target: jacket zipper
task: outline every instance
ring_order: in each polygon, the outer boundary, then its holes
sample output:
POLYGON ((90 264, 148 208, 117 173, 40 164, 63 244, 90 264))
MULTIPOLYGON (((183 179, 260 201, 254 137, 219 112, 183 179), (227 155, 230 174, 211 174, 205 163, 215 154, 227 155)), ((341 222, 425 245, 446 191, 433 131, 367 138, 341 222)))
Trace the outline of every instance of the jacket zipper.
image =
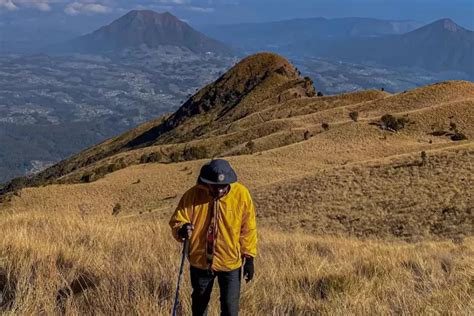
POLYGON ((215 251, 217 242, 218 231, 218 227, 219 211, 218 213, 219 207, 219 199, 215 199, 213 204, 214 220, 214 238, 213 243, 212 258, 213 258, 211 267, 211 269, 214 264, 215 251))

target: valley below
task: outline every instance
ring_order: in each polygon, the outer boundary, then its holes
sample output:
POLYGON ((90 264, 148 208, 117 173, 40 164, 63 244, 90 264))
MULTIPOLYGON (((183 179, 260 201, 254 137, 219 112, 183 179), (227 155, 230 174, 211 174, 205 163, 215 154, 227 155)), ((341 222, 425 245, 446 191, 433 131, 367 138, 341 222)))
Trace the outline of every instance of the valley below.
POLYGON ((173 111, 199 88, 215 79, 236 61, 232 58, 198 55, 187 50, 170 46, 152 50, 144 49, 130 49, 115 55, 94 55, 52 56, 41 54, 28 56, 14 55, 0 55, 0 160, 0 184, 15 177, 36 173, 76 152, 127 130, 151 119, 173 111))

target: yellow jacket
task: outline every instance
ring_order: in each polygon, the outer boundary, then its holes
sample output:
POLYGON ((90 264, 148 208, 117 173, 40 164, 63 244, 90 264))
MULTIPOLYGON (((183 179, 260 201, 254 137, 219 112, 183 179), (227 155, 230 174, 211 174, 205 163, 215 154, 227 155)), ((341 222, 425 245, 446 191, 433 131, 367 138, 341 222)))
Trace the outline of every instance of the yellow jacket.
MULTIPOLYGON (((249 191, 241 183, 233 183, 229 192, 223 197, 218 200, 217 227, 218 231, 216 237, 214 254, 211 268, 215 271, 230 271, 242 267, 242 255, 255 257, 257 253, 257 237, 255 209, 249 191)), ((171 218, 170 223, 174 237, 179 241, 178 232, 182 225, 189 223, 195 226, 190 240, 189 260, 192 266, 201 269, 208 269, 206 253, 206 239, 212 211, 208 209, 212 203, 213 199, 205 185, 197 184, 185 193, 181 199, 176 210, 171 218)))

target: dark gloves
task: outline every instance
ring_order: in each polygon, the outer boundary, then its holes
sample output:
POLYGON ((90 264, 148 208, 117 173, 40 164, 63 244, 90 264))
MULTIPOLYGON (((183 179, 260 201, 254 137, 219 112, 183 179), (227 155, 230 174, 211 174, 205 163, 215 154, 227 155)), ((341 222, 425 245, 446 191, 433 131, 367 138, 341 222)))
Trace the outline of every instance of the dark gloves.
POLYGON ((178 231, 178 235, 181 239, 186 240, 184 239, 188 239, 191 237, 192 231, 194 228, 192 224, 188 223, 187 223, 183 225, 182 226, 178 231))
POLYGON ((245 262, 243 268, 243 276, 247 284, 249 282, 253 279, 254 273, 254 258, 252 257, 243 257, 245 258, 245 262))

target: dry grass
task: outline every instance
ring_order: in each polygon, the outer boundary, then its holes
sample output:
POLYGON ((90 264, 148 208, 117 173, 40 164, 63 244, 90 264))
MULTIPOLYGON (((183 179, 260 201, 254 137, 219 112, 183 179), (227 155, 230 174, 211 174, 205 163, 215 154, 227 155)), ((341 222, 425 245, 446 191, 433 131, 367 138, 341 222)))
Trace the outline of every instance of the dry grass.
MULTIPOLYGON (((39 210, 27 212, 3 214, 0 218, 2 237, 0 241, 0 288, 3 292, 2 312, 6 314, 53 314, 63 312, 67 314, 150 314, 165 315, 170 313, 179 257, 179 245, 173 241, 165 224, 150 215, 118 219, 112 216, 65 211, 59 213, 39 210)), ((472 312, 474 239, 470 238, 453 242, 424 242, 409 244, 401 242, 363 241, 284 233, 263 228, 260 232, 260 255, 256 261, 257 275, 253 283, 243 286, 242 315, 387 314, 468 314, 472 312)), ((189 316, 189 280, 186 274, 182 311, 189 316)), ((212 315, 218 315, 217 294, 212 299, 212 315)))
POLYGON ((370 237, 387 238, 395 237, 409 240, 439 237, 446 238, 454 238, 474 235, 474 196, 472 188, 474 187, 474 146, 456 146, 450 150, 428 152, 426 161, 422 163, 421 152, 364 163, 343 166, 315 171, 313 175, 256 188, 254 196, 258 207, 261 211, 259 215, 266 225, 275 225, 288 231, 300 230, 321 235, 349 235, 364 238, 370 237))
MULTIPOLYGON (((236 169, 242 182, 252 190, 257 204, 262 226, 274 225, 288 231, 299 230, 312 233, 364 237, 392 237, 410 239, 441 237, 451 238, 462 235, 469 236, 473 234, 472 212, 474 197, 470 188, 474 186, 473 143, 454 144, 450 147, 438 147, 428 144, 420 148, 418 142, 409 147, 407 142, 400 141, 398 146, 380 140, 378 150, 391 156, 380 159, 366 147, 364 152, 362 148, 368 139, 353 140, 353 144, 345 148, 324 144, 325 151, 318 150, 319 146, 310 146, 313 141, 318 145, 319 139, 315 137, 309 141, 260 154, 231 157, 230 161, 236 169), (367 158, 365 162, 353 162, 349 160, 355 155, 367 158), (424 148, 427 154, 427 163, 421 166, 421 152, 424 148)), ((9 205, 9 209, 19 212, 39 209, 60 212, 65 209, 84 210, 88 213, 111 213, 116 202, 122 204, 122 214, 130 215, 160 210, 168 216, 185 188, 194 184, 203 160, 176 164, 151 164, 135 166, 113 173, 94 183, 69 185, 54 185, 23 190, 9 205)))
MULTIPOLYGON (((469 314, 473 309, 474 240, 472 236, 472 213, 466 213, 472 205, 472 142, 428 151, 427 164, 419 166, 420 157, 408 154, 342 166, 313 168, 320 162, 307 160, 321 151, 309 151, 310 141, 258 155, 230 158, 242 179, 254 191, 258 209, 260 229, 260 254, 257 261, 257 276, 253 284, 244 285, 242 303, 243 315, 384 314, 469 314), (408 233, 427 240, 407 244, 399 240, 407 230, 390 230, 404 221, 410 225, 408 233), (389 237, 384 240, 354 240, 353 236, 368 236, 389 237), (432 224, 439 232, 416 231, 417 225, 426 230, 432 224), (436 236, 454 237, 449 240, 428 241, 436 236), (442 213, 443 206, 455 206, 448 212, 442 213), (329 237, 329 233, 344 235, 340 237, 329 237), (360 221, 352 221, 357 215, 360 221)), ((64 311, 68 314, 149 314, 167 315, 170 311, 180 248, 172 239, 165 223, 183 188, 192 185, 202 161, 168 165, 154 164, 136 166, 113 173, 93 184, 57 185, 24 190, 0 214, 0 286, 6 298, 16 298, 2 307, 7 314, 52 314, 64 311), (122 213, 113 217, 110 212, 117 202, 123 206, 122 213)), ((186 274, 183 313, 189 314, 189 281, 186 274)), ((213 295, 212 312, 217 315, 217 295, 213 295)))

